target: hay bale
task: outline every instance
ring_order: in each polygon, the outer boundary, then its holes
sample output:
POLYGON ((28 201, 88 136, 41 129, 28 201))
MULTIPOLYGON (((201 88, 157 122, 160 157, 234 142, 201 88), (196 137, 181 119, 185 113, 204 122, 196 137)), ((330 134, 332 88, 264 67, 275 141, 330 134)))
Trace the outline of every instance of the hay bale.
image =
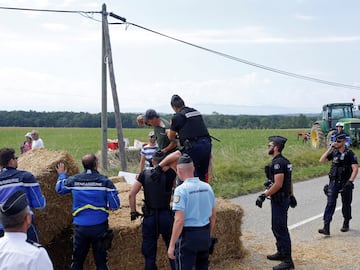
MULTIPOLYGON (((122 270, 131 269, 144 269, 144 258, 141 252, 142 235, 141 232, 141 220, 139 219, 130 223, 130 210, 128 200, 128 194, 132 186, 125 183, 116 183, 115 185, 119 191, 119 195, 122 205, 121 209, 111 213, 109 219, 109 224, 114 233, 114 238, 111 249, 109 252, 109 267, 112 269, 122 270)), ((241 235, 241 228, 243 211, 241 207, 227 200, 221 198, 217 198, 217 221, 215 229, 215 235, 219 240, 216 245, 214 253, 210 257, 210 261, 212 266, 231 258, 241 258, 245 255, 245 250, 240 239, 241 235)), ((157 255, 157 265, 159 269, 170 269, 167 257, 167 250, 161 237, 159 237, 157 255)), ((95 269, 93 258, 90 252, 89 253, 84 269, 95 269)), ((138 211, 142 208, 143 192, 139 192, 136 199, 137 209, 138 211)))
POLYGON ((46 205, 45 209, 34 211, 35 215, 35 222, 39 230, 41 244, 45 245, 49 243, 66 228, 71 224, 72 220, 71 210, 72 202, 71 194, 65 195, 66 196, 60 195, 55 192, 55 187, 58 176, 55 167, 59 162, 65 163, 68 175, 72 175, 78 173, 79 169, 75 160, 68 152, 62 151, 52 151, 45 149, 34 149, 20 156, 18 160, 18 168, 21 170, 25 170, 31 172, 39 182, 41 187, 41 190, 46 199, 46 205))

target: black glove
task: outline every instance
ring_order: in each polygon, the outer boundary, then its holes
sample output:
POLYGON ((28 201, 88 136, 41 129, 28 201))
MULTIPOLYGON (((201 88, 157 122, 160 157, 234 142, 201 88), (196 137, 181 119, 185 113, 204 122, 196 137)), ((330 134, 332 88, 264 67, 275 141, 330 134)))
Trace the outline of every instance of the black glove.
POLYGON ((213 253, 215 244, 219 241, 217 240, 219 239, 212 237, 210 239, 209 254, 212 254, 213 253))
POLYGON ((290 201, 289 205, 291 208, 295 208, 297 206, 297 202, 295 197, 292 195, 290 197, 290 201))
POLYGON ((265 193, 263 193, 257 198, 256 202, 256 206, 259 206, 257 207, 262 208, 262 205, 264 201, 266 198, 266 197, 265 193))
POLYGON ((329 185, 327 183, 325 186, 324 184, 323 190, 325 195, 328 196, 329 189, 329 185))
POLYGON ((345 184, 343 188, 346 189, 350 190, 353 189, 354 189, 354 185, 352 181, 348 180, 345 184))
POLYGON ((131 221, 137 220, 136 219, 140 216, 142 215, 140 213, 136 211, 132 211, 131 213, 130 211, 130 214, 131 218, 130 216, 131 221))

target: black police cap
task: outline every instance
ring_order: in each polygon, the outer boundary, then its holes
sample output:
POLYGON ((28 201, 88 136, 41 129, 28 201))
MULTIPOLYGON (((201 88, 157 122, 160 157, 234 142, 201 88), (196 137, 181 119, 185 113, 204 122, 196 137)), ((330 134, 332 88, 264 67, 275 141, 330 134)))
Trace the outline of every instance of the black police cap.
POLYGON ((271 142, 275 142, 280 143, 284 145, 286 143, 287 139, 281 136, 275 135, 277 136, 271 136, 267 139, 271 142))
POLYGON ((158 163, 162 160, 164 159, 165 155, 165 153, 160 150, 158 150, 154 152, 152 156, 152 160, 153 160, 158 163))
POLYGON ((178 159, 177 164, 186 164, 191 163, 193 162, 191 158, 188 154, 184 153, 186 154, 184 154, 178 159))
POLYGON ((342 133, 336 135, 336 140, 337 140, 341 141, 346 139, 346 134, 342 133))
POLYGON ((145 122, 149 120, 154 118, 158 118, 159 116, 157 112, 153 109, 148 109, 145 113, 143 117, 143 121, 145 122))
POLYGON ((26 194, 23 190, 19 190, 15 192, 5 201, 5 203, 1 205, 0 206, 0 210, 1 214, 7 216, 11 216, 17 214, 27 207, 28 205, 28 201, 26 195, 26 194))

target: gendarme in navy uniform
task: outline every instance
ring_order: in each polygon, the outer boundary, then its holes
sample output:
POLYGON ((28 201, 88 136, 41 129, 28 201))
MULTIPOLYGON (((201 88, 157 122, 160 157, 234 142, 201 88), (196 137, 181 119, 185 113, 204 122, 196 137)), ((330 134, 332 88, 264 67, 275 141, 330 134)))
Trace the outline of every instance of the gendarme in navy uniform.
POLYGON ((210 136, 207 128, 200 112, 192 108, 186 107, 184 102, 181 97, 177 95, 173 95, 171 99, 171 105, 175 113, 171 120, 171 126, 168 135, 170 140, 173 140, 178 134, 181 146, 183 146, 183 153, 187 153, 192 159, 194 163, 195 169, 194 175, 198 177, 203 181, 206 181, 211 154, 211 148, 212 148, 210 136))
POLYGON ((53 265, 44 247, 30 240, 26 240, 27 236, 26 232, 31 223, 31 212, 28 203, 26 193, 22 190, 18 190, 10 195, 4 203, 0 205, 0 221, 3 225, 5 232, 4 237, 0 238, 0 269, 10 269, 33 270, 53 270, 53 265))
MULTIPOLYGON (((144 199, 142 229, 142 235, 143 239, 142 244, 142 250, 145 260, 145 270, 152 270, 157 269, 156 264, 157 244, 160 233, 167 248, 169 245, 173 222, 173 214, 170 206, 170 202, 176 177, 176 172, 166 164, 170 158, 179 151, 166 156, 161 150, 159 150, 153 154, 152 163, 157 167, 149 169, 145 169, 139 176, 137 180, 133 184, 129 195, 129 199, 131 222, 141 215, 136 210, 136 196, 143 186, 144 195, 144 199)), ((175 270, 175 260, 169 260, 170 266, 172 270, 175 270)))
POLYGON ((322 164, 328 161, 332 162, 329 174, 329 184, 324 187, 324 191, 327 198, 327 204, 325 209, 323 218, 324 222, 324 227, 317 232, 326 235, 330 235, 330 223, 332 220, 333 215, 335 211, 338 194, 340 193, 342 198, 342 213, 344 220, 341 231, 346 233, 349 229, 349 222, 352 218, 351 211, 352 196, 354 185, 353 183, 358 173, 358 162, 357 157, 354 152, 346 147, 346 134, 342 133, 336 136, 336 140, 330 146, 325 153, 321 156, 320 161, 322 164))
POLYGON ((270 197, 271 201, 271 210, 272 216, 271 221, 273 234, 276 240, 277 253, 267 256, 267 259, 272 260, 276 260, 283 261, 278 265, 273 267, 274 270, 294 269, 294 265, 291 254, 291 241, 287 225, 288 210, 289 206, 294 207, 297 205, 296 200, 293 194, 293 188, 291 178, 292 170, 292 166, 289 160, 282 155, 282 151, 285 146, 287 139, 280 136, 269 136, 268 152, 273 158, 271 163, 267 172, 268 183, 267 185, 268 189, 258 197, 255 204, 261 208, 262 204, 266 197, 270 197))

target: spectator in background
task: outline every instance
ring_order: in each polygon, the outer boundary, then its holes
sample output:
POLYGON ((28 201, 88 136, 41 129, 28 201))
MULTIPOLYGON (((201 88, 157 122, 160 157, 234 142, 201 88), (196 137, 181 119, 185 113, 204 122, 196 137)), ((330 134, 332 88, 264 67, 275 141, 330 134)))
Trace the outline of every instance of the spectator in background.
POLYGON ((25 139, 27 140, 25 140, 20 148, 21 154, 23 154, 28 151, 32 149, 32 137, 30 132, 28 132, 27 134, 26 132, 25 139))
MULTIPOLYGON (((44 208, 46 204, 45 199, 41 191, 40 186, 32 173, 25 171, 17 170, 18 163, 17 159, 18 159, 15 155, 15 150, 11 148, 1 148, 0 153, 0 204, 5 202, 8 199, 9 195, 19 190, 24 190, 27 196, 28 202, 31 210, 35 208, 44 208)), ((34 215, 33 220, 27 232, 28 240, 31 240, 35 242, 39 242, 38 231, 34 222, 34 215)), ((0 225, 0 236, 2 236, 3 232, 1 224, 0 225)))
POLYGON ((33 139, 32 144, 32 149, 38 149, 43 148, 45 147, 43 141, 39 136, 39 134, 37 130, 33 130, 31 133, 32 139, 33 139))
POLYGON ((26 233, 31 223, 31 213, 26 196, 26 193, 20 189, 10 195, 6 201, 0 206, 0 221, 3 225, 5 232, 4 237, 0 238, 0 269, 11 269, 34 270, 53 270, 53 265, 44 247, 31 241, 26 240, 26 233))
POLYGON ((156 137, 154 133, 154 131, 150 131, 148 135, 149 139, 149 141, 148 143, 143 145, 140 152, 140 158, 139 173, 141 173, 144 169, 145 168, 149 168, 153 167, 152 161, 152 157, 154 153, 155 152, 159 149, 158 145, 156 143, 156 137))
POLYGON ((156 137, 157 143, 161 151, 167 155, 168 154, 177 150, 177 141, 175 137, 171 139, 169 139, 167 133, 170 126, 170 124, 164 119, 160 118, 159 114, 154 110, 152 109, 148 109, 145 113, 143 117, 143 120, 146 125, 153 126, 154 128, 154 132, 156 137))

